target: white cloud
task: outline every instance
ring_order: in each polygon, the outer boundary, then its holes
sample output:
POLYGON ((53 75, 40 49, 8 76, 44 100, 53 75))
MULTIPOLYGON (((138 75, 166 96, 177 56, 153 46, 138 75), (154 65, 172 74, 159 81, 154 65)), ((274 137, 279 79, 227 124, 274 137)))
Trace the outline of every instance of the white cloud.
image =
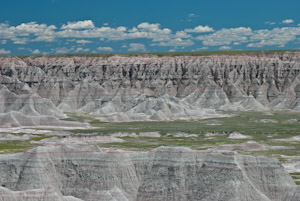
POLYGON ((74 48, 60 47, 56 48, 50 50, 56 54, 65 54, 70 52, 74 50, 74 48))
POLYGON ((165 41, 171 38, 171 30, 167 28, 159 28, 161 24, 153 24, 146 22, 144 22, 133 28, 129 30, 123 26, 115 27, 95 27, 94 23, 90 20, 84 20, 86 21, 73 22, 69 22, 61 27, 63 29, 55 30, 58 29, 54 25, 38 24, 36 22, 24 23, 14 27, 7 24, 0 24, 0 39, 10 39, 16 44, 25 44, 32 41, 36 41, 51 42, 57 39, 62 38, 81 38, 82 40, 88 38, 98 38, 103 41, 108 40, 108 41, 113 40, 117 41, 121 40, 142 38, 151 39, 155 41, 165 41))
POLYGON ((189 14, 188 13, 188 17, 192 17, 197 16, 193 13, 189 14))
POLYGON ((11 38, 11 39, 13 42, 13 44, 25 44, 30 40, 27 38, 11 38))
POLYGON ((40 50, 38 49, 36 49, 31 52, 34 54, 40 54, 40 50))
POLYGON ((151 24, 147 22, 144 22, 142 23, 137 26, 139 29, 143 29, 152 31, 156 31, 159 30, 160 25, 159 23, 153 24, 151 24))
POLYGON ((146 51, 145 45, 141 43, 131 43, 130 42, 128 51, 135 51, 133 52, 142 51, 146 51))
POLYGON ((104 23, 103 26, 108 26, 110 24, 108 23, 104 23))
POLYGON ((193 37, 189 34, 188 34, 184 31, 177 31, 175 35, 176 38, 190 38, 193 37))
POLYGON ((254 43, 250 43, 246 46, 249 47, 262 47, 264 45, 260 44, 256 43, 257 44, 254 43))
POLYGON ((168 40, 172 37, 171 32, 172 32, 170 29, 166 28, 160 29, 160 24, 156 23, 157 24, 151 24, 147 22, 143 22, 136 27, 131 28, 133 29, 128 30, 127 39, 131 39, 142 38, 152 39, 154 41, 164 41, 168 40))
MULTIPOLYGON (((94 23, 90 20, 69 22, 60 29, 53 25, 41 24, 34 22, 23 23, 15 26, 11 26, 6 23, 0 23, 0 44, 6 44, 9 42, 16 44, 25 44, 36 41, 45 42, 57 42, 57 45, 63 44, 67 41, 73 41, 79 44, 93 43, 93 41, 88 39, 95 38, 104 41, 124 41, 120 45, 129 43, 128 40, 135 39, 147 39, 152 42, 151 46, 166 46, 180 48, 193 45, 195 40, 200 40, 205 47, 214 46, 223 46, 242 45, 250 47, 259 47, 271 46, 282 47, 293 41, 296 43, 300 37, 300 24, 293 26, 283 27, 279 27, 272 29, 265 29, 253 30, 248 27, 228 28, 224 28, 216 31, 207 25, 203 26, 201 25, 191 29, 178 30, 173 33, 171 29, 162 27, 159 23, 155 23, 143 22, 134 27, 127 28, 123 26, 115 27, 110 27, 106 25, 102 27, 95 27, 94 23), (195 38, 191 33, 203 33, 195 38)), ((72 51, 76 51, 76 47, 70 48, 55 48, 49 53, 67 53, 72 51)), ((146 51, 145 45, 131 45, 126 46, 130 51, 146 51)), ((287 19, 281 23, 292 23, 291 19, 287 19)), ((266 22, 266 24, 274 25, 274 22, 266 22)), ((102 51, 112 51, 112 49, 103 49, 102 51)), ((131 43, 133 44, 142 44, 140 43, 131 43)), ((85 49, 79 50, 77 51, 82 51, 85 49)))
POLYGON ((5 23, 0 24, 0 38, 6 39, 10 39, 12 40, 14 44, 25 44, 30 41, 46 41, 46 37, 48 42, 50 39, 49 40, 50 36, 53 40, 55 33, 56 26, 52 25, 49 26, 45 24, 38 24, 35 22, 30 22, 28 23, 23 23, 19 25, 15 26, 9 26, 9 25, 5 23), (33 36, 36 39, 32 39, 33 36))
POLYGON ((275 25, 277 23, 273 22, 265 22, 265 24, 271 25, 275 25))
POLYGON ((38 24, 35 22, 30 22, 28 23, 23 23, 15 27, 9 27, 13 30, 15 30, 21 34, 24 33, 22 34, 34 33, 32 34, 43 33, 49 31, 51 31, 57 29, 57 27, 53 25, 48 26, 45 24, 38 24))
POLYGON ((281 28, 275 28, 271 30, 266 30, 268 29, 254 31, 252 36, 250 38, 251 43, 248 44, 247 47, 255 47, 274 46, 281 46, 281 47, 292 41, 296 39, 296 37, 300 35, 300 28, 298 27, 283 27, 281 28))
POLYGON ((232 48, 229 46, 222 46, 218 49, 223 50, 230 50, 232 48))
POLYGON ((14 27, 7 24, 0 24, 0 39, 8 39, 12 40, 16 44, 25 44, 29 42, 39 41, 48 42, 59 41, 60 38, 70 38, 67 40, 74 40, 74 38, 80 38, 77 43, 85 44, 87 38, 98 38, 103 41, 118 41, 123 40, 144 38, 145 39, 150 39, 154 42, 167 41, 173 38, 182 38, 191 37, 186 33, 182 32, 178 32, 177 35, 173 35, 171 30, 167 28, 160 28, 160 23, 153 24, 146 22, 140 23, 137 27, 127 30, 127 28, 123 26, 115 27, 95 27, 94 23, 90 20, 84 20, 86 21, 72 22, 68 22, 67 25, 63 25, 61 29, 57 29, 55 25, 37 24, 36 22, 24 23, 14 27))
POLYGON ((75 52, 87 52, 91 50, 89 48, 85 48, 85 49, 80 47, 76 49, 75 52))
POLYGON ((10 50, 6 50, 3 48, 0 49, 0 54, 11 54, 11 51, 10 50))
POLYGON ((97 50, 101 51, 112 52, 113 50, 113 48, 109 47, 98 47, 97 50))
POLYGON ((155 43, 151 44, 151 46, 190 46, 194 44, 195 43, 191 40, 190 39, 184 40, 180 38, 176 38, 165 42, 155 43))
POLYGON ((207 47, 203 46, 205 47, 198 48, 192 51, 197 51, 206 50, 209 48, 207 47))
POLYGON ((193 29, 186 29, 183 31, 190 33, 188 32, 193 33, 200 33, 213 32, 214 30, 214 29, 206 25, 207 26, 198 25, 200 26, 198 26, 193 29))
POLYGON ((277 46, 282 47, 288 43, 292 41, 296 40, 297 36, 300 36, 300 27, 288 27, 276 28, 269 30, 268 29, 252 30, 251 28, 239 27, 240 28, 222 29, 212 34, 199 36, 195 39, 201 40, 205 46, 228 46, 232 44, 236 45, 240 45, 244 43, 248 43, 247 47, 258 47, 260 48, 266 46, 277 46))
POLYGON ((243 43, 248 42, 249 38, 247 38, 253 34, 251 28, 241 27, 237 27, 239 28, 232 28, 228 29, 224 28, 211 34, 207 35, 202 35, 197 37, 196 39, 198 40, 202 40, 202 43, 206 46, 214 46, 225 45, 229 45, 233 42, 238 42, 243 43))
POLYGON ((287 20, 283 20, 282 23, 287 24, 295 23, 294 22, 294 20, 292 19, 285 19, 287 20))
POLYGON ((121 26, 120 27, 114 28, 108 27, 104 27, 92 29, 76 30, 72 30, 68 29, 60 31, 56 33, 57 37, 62 38, 97 38, 111 40, 123 40, 127 38, 127 34, 125 32, 127 29, 125 27, 121 26))
POLYGON ((60 28, 63 29, 91 29, 95 28, 95 27, 94 23, 90 20, 83 20, 85 21, 69 22, 66 24, 68 25, 64 25, 60 28))
MULTIPOLYGON (((39 41, 50 42, 54 41, 55 35, 55 29, 57 29, 57 27, 53 25, 47 26, 49 25, 43 24, 38 24, 35 22, 32 22, 28 23, 22 23, 22 24, 15 27, 10 27, 11 30, 14 30, 14 34, 17 36, 27 36, 32 35, 36 37, 35 39, 32 39, 32 41, 39 41)), ((14 43, 17 44, 26 44, 29 40, 28 38, 24 38, 20 40, 14 40, 14 43)))
POLYGON ((43 35, 39 36, 31 41, 36 41, 36 42, 40 41, 45 42, 53 42, 55 39, 55 35, 54 34, 52 35, 43 35))
POLYGON ((86 40, 77 40, 76 43, 81 44, 93 43, 91 42, 93 41, 86 40))
POLYGON ((140 38, 151 39, 154 41, 164 41, 170 39, 170 37, 171 37, 169 33, 155 32, 142 31, 138 31, 136 32, 130 33, 126 36, 128 36, 128 39, 136 39, 140 38))

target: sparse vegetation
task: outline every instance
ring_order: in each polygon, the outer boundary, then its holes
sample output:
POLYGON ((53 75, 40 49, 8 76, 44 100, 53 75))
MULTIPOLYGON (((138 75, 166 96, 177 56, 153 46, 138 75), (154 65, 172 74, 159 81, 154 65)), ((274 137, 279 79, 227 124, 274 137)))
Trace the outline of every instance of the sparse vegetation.
MULTIPOLYGON (((125 56, 129 57, 138 56, 160 56, 158 57, 167 56, 200 56, 221 55, 247 55, 268 54, 275 54, 273 53, 281 54, 289 52, 289 53, 298 52, 300 51, 300 50, 231 50, 227 51, 205 51, 183 52, 153 52, 131 53, 83 53, 63 54, 41 55, 14 55, 22 59, 25 58, 30 57, 34 58, 43 57, 93 57, 101 57, 105 58, 118 55, 119 56, 125 56)), ((12 55, 0 55, 0 57, 7 57, 12 55)))
POLYGON ((32 144, 31 146, 27 141, 17 140, 1 140, 0 143, 0 152, 3 153, 9 153, 22 152, 27 150, 31 148, 32 148, 32 144))
POLYGON ((169 121, 165 122, 159 121, 133 122, 122 122, 118 123, 102 122, 89 116, 88 117, 78 116, 70 116, 67 120, 75 120, 83 122, 88 122, 93 126, 98 128, 79 130, 71 130, 71 132, 78 133, 93 133, 101 135, 104 135, 108 133, 121 132, 159 132, 162 134, 181 132, 201 134, 209 132, 226 133, 237 132, 248 135, 254 136, 258 139, 267 139, 269 135, 276 135, 274 138, 282 138, 291 137, 299 134, 300 126, 298 122, 290 123, 283 123, 287 120, 292 119, 300 119, 300 116, 298 112, 286 111, 279 111, 271 113, 274 115, 268 116, 262 112, 239 112, 227 113, 234 115, 230 117, 205 119, 201 120, 179 121, 169 121), (279 123, 268 123, 258 122, 263 119, 270 119, 277 120, 279 123), (219 124, 212 125, 216 120, 219 124))
MULTIPOLYGON (((242 150, 235 150, 240 153, 249 155, 274 157, 283 162, 287 160, 289 156, 293 156, 300 155, 300 141, 280 141, 280 139, 284 139, 300 135, 300 124, 296 121, 291 121, 286 124, 287 120, 294 119, 300 120, 300 112, 284 111, 277 111, 259 112, 250 111, 246 112, 235 112, 227 113, 233 116, 228 117, 186 121, 169 121, 165 122, 157 121, 131 122, 121 122, 117 123, 105 122, 101 122, 94 117, 89 115, 78 115, 74 113, 68 113, 69 117, 63 120, 70 121, 88 122, 95 128, 89 129, 68 130, 78 137, 88 135, 101 136, 119 132, 130 133, 134 133, 138 134, 142 132, 158 132, 163 136, 159 137, 119 137, 125 141, 123 142, 102 143, 97 145, 103 147, 118 148, 139 151, 146 151, 160 146, 187 147, 198 150, 205 150, 219 145, 228 144, 237 144, 252 140, 257 142, 262 145, 269 146, 284 146, 284 148, 276 149, 250 151, 242 150), (245 135, 249 135, 252 139, 228 139, 231 132, 237 132, 245 135), (189 137, 179 136, 173 136, 177 133, 197 134, 189 137), (272 121, 262 122, 265 119, 275 120, 279 123, 272 123, 272 121), (206 133, 211 133, 218 134, 213 136, 205 136, 206 133)), ((39 144, 32 144, 31 141, 39 141, 43 139, 53 137, 53 136, 37 135, 29 140, 12 140, 0 141, 0 150, 3 153, 10 153, 28 150, 39 144)), ((299 184, 300 173, 291 173, 297 184, 299 184)))

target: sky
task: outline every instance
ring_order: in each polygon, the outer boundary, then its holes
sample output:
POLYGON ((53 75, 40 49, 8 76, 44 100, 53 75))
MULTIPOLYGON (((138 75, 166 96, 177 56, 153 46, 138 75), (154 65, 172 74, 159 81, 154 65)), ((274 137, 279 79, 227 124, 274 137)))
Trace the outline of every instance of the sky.
POLYGON ((170 0, 32 0, 1 0, 0 5, 0 54, 28 55, 35 54, 99 53, 153 52, 196 51, 239 50, 300 49, 300 16, 299 12, 300 0, 170 0))

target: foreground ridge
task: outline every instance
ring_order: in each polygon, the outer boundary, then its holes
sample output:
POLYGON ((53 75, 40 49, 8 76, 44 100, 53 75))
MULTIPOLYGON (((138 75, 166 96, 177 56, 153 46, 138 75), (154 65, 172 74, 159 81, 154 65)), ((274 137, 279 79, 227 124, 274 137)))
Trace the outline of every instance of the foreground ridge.
POLYGON ((295 185, 292 179, 282 166, 278 160, 261 157, 245 156, 237 154, 233 152, 217 153, 206 151, 196 151, 186 148, 178 148, 160 147, 148 152, 128 152, 110 149, 103 149, 93 146, 82 147, 74 145, 55 145, 44 147, 39 147, 20 154, 0 155, 1 168, 0 173, 1 177, 0 200, 78 200, 133 200, 151 200, 155 201, 180 200, 207 200, 266 201, 274 200, 295 201, 300 199, 299 187, 295 185))

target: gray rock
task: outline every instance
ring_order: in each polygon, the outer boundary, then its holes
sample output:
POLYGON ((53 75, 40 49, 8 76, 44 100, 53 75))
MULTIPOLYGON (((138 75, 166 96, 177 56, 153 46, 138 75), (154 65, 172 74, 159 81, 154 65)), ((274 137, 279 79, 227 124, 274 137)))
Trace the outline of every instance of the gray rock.
POLYGON ((0 112, 5 113, 13 111, 17 111, 27 116, 52 115, 63 118, 65 112, 71 112, 88 113, 99 116, 101 121, 131 121, 188 119, 208 117, 213 117, 219 115, 214 110, 235 110, 300 109, 299 78, 300 53, 285 53, 287 54, 230 56, 188 56, 166 57, 145 56, 141 57, 125 57, 115 56, 107 58, 97 57, 29 57, 22 59, 14 57, 0 57, 0 98, 5 101, 0 102, 0 112))
POLYGON ((261 157, 243 156, 233 152, 215 153, 204 151, 196 151, 185 148, 175 148, 161 147, 148 152, 128 152, 109 149, 100 149, 94 146, 59 145, 39 147, 23 153, 8 155, 0 155, 0 185, 4 188, 0 188, 0 200, 29 200, 28 196, 33 195, 39 197, 31 200, 76 200, 75 198, 83 200, 151 200, 155 201, 182 200, 233 201, 268 201, 272 200, 295 201, 300 199, 300 189, 281 165, 278 160, 261 157))

